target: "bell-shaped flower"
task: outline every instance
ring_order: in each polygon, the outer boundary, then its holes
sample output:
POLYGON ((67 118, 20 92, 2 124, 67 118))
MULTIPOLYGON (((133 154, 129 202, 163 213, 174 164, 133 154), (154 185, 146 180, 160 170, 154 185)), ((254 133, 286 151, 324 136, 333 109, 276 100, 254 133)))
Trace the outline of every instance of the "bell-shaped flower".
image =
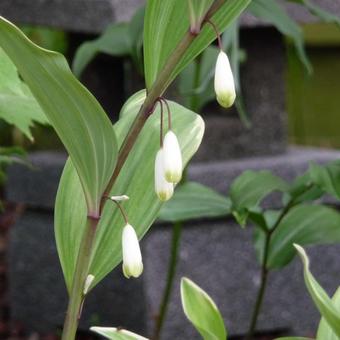
POLYGON ((165 201, 169 200, 172 196, 174 191, 174 187, 173 183, 169 183, 166 179, 165 177, 164 164, 164 150, 162 147, 158 152, 156 156, 155 165, 155 191, 157 195, 161 201, 165 201))
POLYGON ((231 107, 236 99, 236 96, 234 80, 229 60, 227 54, 221 50, 218 56, 216 64, 214 84, 216 96, 218 102, 222 107, 227 108, 231 107))
POLYGON ((126 224, 123 229, 122 236, 122 242, 123 264, 123 271, 124 275, 128 278, 133 277, 138 277, 142 274, 143 270, 142 256, 137 235, 134 229, 130 224, 126 224))
POLYGON ((163 145, 164 154, 163 152, 164 173, 166 181, 173 183, 177 183, 181 180, 183 168, 182 161, 182 157, 180 148, 177 137, 174 132, 170 130, 166 134, 164 138, 163 145))

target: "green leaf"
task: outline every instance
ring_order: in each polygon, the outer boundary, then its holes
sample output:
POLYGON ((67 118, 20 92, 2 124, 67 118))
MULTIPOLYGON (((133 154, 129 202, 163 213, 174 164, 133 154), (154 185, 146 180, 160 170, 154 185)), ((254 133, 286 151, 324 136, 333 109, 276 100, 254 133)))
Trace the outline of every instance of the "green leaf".
POLYGON ((322 287, 321 287, 312 274, 309 269, 309 260, 306 254, 304 249, 296 244, 294 245, 300 256, 302 260, 304 267, 304 275, 305 283, 310 294, 317 308, 321 314, 328 324, 332 329, 338 338, 340 337, 340 316, 338 307, 333 302, 329 297, 322 287))
POLYGON ((289 191, 284 198, 283 203, 286 204, 291 200, 293 200, 295 204, 309 201, 313 201, 320 198, 324 193, 324 192, 319 186, 315 184, 311 177, 310 171, 307 172, 300 176, 296 178, 291 186, 290 185, 289 191))
POLYGON ((293 41, 298 57, 309 73, 313 72, 312 71, 312 67, 308 58, 305 51, 304 44, 304 40, 303 33, 301 29, 297 23, 287 15, 286 11, 277 1, 273 0, 253 0, 249 6, 248 9, 253 15, 263 20, 272 24, 283 34, 291 38, 293 41))
POLYGON ((98 214, 101 196, 111 176, 115 165, 117 152, 117 142, 110 121, 97 101, 73 75, 70 70, 64 57, 57 53, 41 49, 26 38, 21 31, 5 19, 0 17, 0 45, 16 66, 65 146, 77 171, 83 188, 89 214, 98 214))
MULTIPOLYGON (((323 316, 320 322, 317 333, 317 335, 316 339, 319 340, 339 340, 339 338, 327 322, 325 318, 323 316)), ((334 307, 337 311, 338 314, 340 314, 340 288, 339 286, 333 297, 332 298, 332 302, 334 307)))
POLYGON ((172 222, 179 221, 183 221, 201 218, 221 217, 230 214, 230 200, 221 195, 210 188, 194 182, 188 182, 179 186, 172 199, 164 204, 158 217, 163 221, 172 222))
POLYGON ((204 18, 209 9, 213 2, 213 0, 188 0, 189 15, 191 26, 191 32, 196 33, 196 34, 200 32, 201 25, 204 18))
POLYGON ((313 163, 310 166, 308 172, 310 176, 313 183, 317 184, 321 189, 330 194, 334 196, 335 198, 340 199, 340 160, 328 163, 327 165, 320 165, 313 163))
POLYGON ((42 110, 30 91, 23 81, 19 77, 16 67, 0 47, 0 119, 4 120, 8 123, 14 125, 32 141, 33 139, 30 129, 34 124, 34 122, 44 124, 48 124, 48 121, 42 110))
POLYGON ((265 170, 261 171, 256 171, 248 170, 245 171, 233 181, 230 190, 230 197, 232 201, 233 205, 233 209, 237 210, 245 208, 249 209, 258 206, 263 199, 269 194, 275 191, 286 191, 288 187, 285 181, 278 177, 274 175, 269 171, 265 170))
POLYGON ((340 19, 338 16, 331 13, 314 4, 314 3, 309 0, 289 0, 289 1, 300 4, 301 5, 306 7, 310 12, 310 13, 327 23, 333 23, 339 25, 340 25, 340 19))
POLYGON ((136 65, 138 66, 140 71, 142 71, 142 66, 140 66, 142 58, 143 30, 144 7, 137 10, 130 23, 116 23, 108 26, 101 36, 91 41, 85 42, 77 49, 72 66, 73 71, 78 78, 90 62, 100 53, 104 53, 108 55, 116 57, 125 56, 131 56, 136 65))
MULTIPOLYGON (((317 244, 330 244, 340 242, 340 215, 336 210, 320 205, 300 205, 291 209, 289 213, 285 216, 277 228, 272 235, 270 244, 268 262, 268 269, 280 268, 288 264, 296 255, 292 244, 297 243, 302 245, 317 244)), ((258 238, 257 242, 263 242, 262 237, 260 241, 258 238)), ((262 254, 258 257, 262 259, 262 254)))
POLYGON ((182 278, 181 283, 181 297, 184 313, 205 340, 225 340, 227 337, 227 331, 226 331, 223 319, 216 305, 209 295, 193 282, 187 278, 182 278))
POLYGON ((179 75, 178 88, 186 106, 190 107, 194 104, 194 110, 200 111, 203 107, 206 104, 214 99, 216 95, 214 89, 213 82, 214 70, 219 49, 214 46, 209 46, 197 59, 186 67, 179 75))
POLYGON ((229 195, 232 202, 232 211, 235 218, 241 226, 245 226, 248 216, 249 210, 256 210, 263 199, 269 194, 275 191, 286 191, 288 187, 287 183, 267 170, 259 171, 255 171, 247 170, 235 179, 232 184, 230 190, 229 195))
POLYGON ((134 62, 141 74, 144 74, 143 55, 143 43, 144 27, 144 23, 145 7, 143 6, 137 10, 134 16, 133 16, 129 25, 129 30, 128 30, 130 41, 130 49, 131 49, 130 53, 132 58, 134 62))
POLYGON ((88 64, 93 60, 96 55, 100 53, 104 53, 113 56, 122 56, 130 54, 130 42, 128 32, 128 24, 124 23, 119 23, 110 25, 99 38, 84 43, 78 48, 73 61, 72 67, 73 71, 77 77, 79 77, 88 64))
MULTIPOLYGON (((150 89, 160 73, 164 68, 173 53, 178 45, 187 33, 190 26, 188 5, 187 1, 179 0, 168 1, 160 0, 148 0, 146 8, 144 31, 144 54, 145 72, 147 88, 150 89)), ((186 51, 180 61, 176 64, 162 89, 163 92, 167 87, 181 71, 205 49, 212 41, 216 39, 216 34, 211 25, 205 25, 200 33, 186 51)), ((227 0, 211 19, 221 32, 238 17, 251 1, 249 0, 227 0)))
POLYGON ((90 330, 98 334, 103 336, 108 339, 113 340, 149 340, 146 338, 126 330, 119 328, 98 327, 91 327, 90 330))
MULTIPOLYGON (((159 147, 160 111, 158 106, 154 113, 148 120, 118 177, 110 195, 126 194, 131 198, 122 204, 139 237, 142 238, 158 215, 161 205, 154 191, 154 165, 155 157, 159 147)), ((71 162, 67 162, 61 180, 57 196, 55 212, 55 230, 58 250, 66 282, 69 289, 71 283, 80 241, 84 231, 86 212, 85 203, 78 179, 76 175, 71 162)), ((124 220, 114 204, 107 202, 99 224, 92 256, 89 273, 95 276, 94 285, 119 264, 122 258, 121 249, 121 233, 124 226, 124 220)), ((169 101, 173 120, 173 129, 178 137, 182 152, 184 165, 188 162, 199 146, 203 135, 204 121, 196 114, 175 103, 169 101)), ((122 143, 140 107, 130 99, 123 108, 124 112, 114 128, 120 145, 122 143)), ((140 93, 132 97, 138 102, 140 93)))

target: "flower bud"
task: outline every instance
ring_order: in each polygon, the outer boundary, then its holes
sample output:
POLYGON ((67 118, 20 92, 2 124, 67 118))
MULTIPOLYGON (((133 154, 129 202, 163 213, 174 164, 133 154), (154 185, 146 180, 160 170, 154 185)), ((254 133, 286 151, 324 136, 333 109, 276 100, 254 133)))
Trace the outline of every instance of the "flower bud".
POLYGON ((123 272, 126 278, 134 277, 138 277, 142 274, 143 270, 142 256, 137 235, 134 229, 130 224, 126 224, 123 229, 122 236, 122 241, 123 263, 123 272))
POLYGON ((92 283, 95 278, 95 276, 91 274, 89 274, 86 279, 85 282, 83 292, 84 296, 85 295, 87 294, 92 283))
POLYGON ((161 201, 165 201, 169 200, 172 196, 173 195, 174 187, 173 183, 169 183, 165 178, 164 165, 164 151, 162 147, 158 152, 156 156, 155 165, 155 190, 157 195, 161 201))
POLYGON ((166 133, 164 139, 163 146, 164 154, 163 152, 164 173, 166 181, 173 183, 177 183, 181 180, 182 174, 182 159, 180 147, 176 135, 171 130, 166 133))
POLYGON ((228 108, 232 106, 234 102, 236 97, 235 86, 232 72, 228 57, 226 53, 221 50, 218 56, 216 64, 214 86, 217 100, 220 105, 225 108, 228 108))

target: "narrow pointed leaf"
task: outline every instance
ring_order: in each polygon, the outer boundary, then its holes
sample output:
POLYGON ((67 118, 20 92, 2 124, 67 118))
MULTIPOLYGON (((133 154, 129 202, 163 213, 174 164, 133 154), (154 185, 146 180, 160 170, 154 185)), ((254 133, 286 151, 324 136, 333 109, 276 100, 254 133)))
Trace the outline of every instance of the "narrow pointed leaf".
MULTIPOLYGON (((147 88, 150 89, 159 74, 164 68, 169 58, 187 33, 190 27, 188 3, 182 0, 165 1, 163 0, 148 0, 146 8, 144 31, 144 56, 145 72, 147 88)), ((183 69, 213 41, 216 39, 216 33, 210 25, 204 25, 200 33, 173 69, 162 90, 166 88, 183 69)), ((227 0, 211 19, 221 32, 225 30, 227 26, 235 20, 249 4, 251 0, 227 0)))
POLYGON ((304 249, 298 245, 294 245, 299 254, 303 263, 304 267, 304 275, 305 283, 310 294, 317 308, 321 314, 328 324, 332 329, 338 338, 340 338, 340 317, 339 310, 334 303, 329 297, 323 288, 319 284, 314 277, 310 271, 309 266, 309 260, 304 249))
POLYGON ((200 333, 204 340, 225 340, 227 337, 227 331, 226 331, 223 319, 216 305, 209 295, 193 282, 187 278, 182 278, 181 283, 181 297, 183 309, 186 316, 195 327, 198 332, 200 333))
POLYGON ((189 15, 190 19, 191 27, 191 31, 195 33, 199 33, 202 22, 206 14, 213 2, 213 0, 187 0, 188 2, 189 15))
MULTIPOLYGON (((110 195, 127 195, 130 199, 122 203, 131 224, 135 229, 140 239, 144 235, 158 215, 161 205, 154 191, 154 163, 156 154, 159 148, 159 133, 160 111, 158 107, 153 115, 149 118, 118 177, 110 195)), ((83 234, 86 215, 85 201, 78 180, 71 162, 68 162, 64 170, 58 191, 55 214, 56 239, 66 282, 69 288, 71 282, 80 241, 83 234)), ((98 282, 115 267, 119 264, 122 258, 121 249, 121 235, 124 221, 117 207, 111 202, 107 202, 103 211, 97 234, 89 272, 96 277, 93 286, 98 282)), ((203 120, 196 114, 173 102, 169 102, 173 117, 173 130, 178 137, 182 152, 184 164, 188 162, 199 146, 203 135, 204 125, 203 120)), ((121 118, 114 127, 119 143, 123 141, 140 107, 130 100, 122 109, 126 112, 121 114, 121 118)), ((139 96, 135 95, 136 100, 139 101, 139 96)))
POLYGON ((221 195, 210 188, 194 182, 187 182, 179 187, 175 192, 174 197, 163 205, 159 215, 159 220, 170 222, 191 220, 193 219, 218 217, 227 216, 230 212, 231 203, 229 199, 221 195))
POLYGON ((272 24, 283 34, 291 38, 293 41, 298 57, 309 73, 313 72, 312 71, 312 67, 306 53, 304 46, 304 40, 302 31, 298 24, 294 20, 290 18, 286 12, 285 8, 280 5, 278 1, 272 0, 253 0, 248 8, 249 11, 255 16, 263 20, 272 24))
POLYGON ((125 23, 111 24, 100 37, 91 41, 88 41, 84 43, 78 48, 73 61, 72 68, 76 76, 79 77, 88 64, 92 61, 97 54, 102 53, 114 56, 121 56, 129 54, 130 50, 130 42, 128 32, 128 25, 125 23))
POLYGON ((79 176, 85 196, 89 213, 97 214, 101 197, 115 166, 117 147, 115 135, 110 122, 104 111, 96 100, 78 80, 72 74, 64 57, 60 54, 42 49, 27 39, 20 30, 4 18, 0 17, 0 45, 15 65, 65 146, 70 156, 79 176))
MULTIPOLYGON (((324 317, 322 317, 318 328, 316 340, 339 340, 339 338, 328 323, 324 317)), ((340 313, 340 287, 339 287, 332 298, 332 302, 333 304, 339 315, 340 313)))
POLYGON ((108 339, 113 340, 148 340, 148 339, 139 335, 123 329, 104 327, 91 327, 90 330, 98 334, 103 336, 108 339))
POLYGON ((318 6, 316 4, 309 0, 289 0, 289 1, 300 4, 301 5, 306 7, 310 12, 312 14, 317 17, 321 20, 327 23, 332 23, 336 24, 340 26, 340 18, 336 15, 330 12, 329 12, 318 6))

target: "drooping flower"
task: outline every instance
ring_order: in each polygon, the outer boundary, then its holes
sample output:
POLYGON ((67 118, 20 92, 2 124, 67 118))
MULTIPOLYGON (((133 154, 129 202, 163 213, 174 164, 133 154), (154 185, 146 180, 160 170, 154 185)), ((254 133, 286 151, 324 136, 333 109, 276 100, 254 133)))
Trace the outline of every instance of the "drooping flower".
POLYGON ((183 167, 182 162, 182 157, 180 148, 177 137, 174 132, 170 130, 166 134, 164 138, 163 145, 163 151, 164 175, 167 182, 173 183, 177 183, 181 180, 183 167))
POLYGON ((173 183, 169 183, 166 179, 165 177, 164 164, 164 150, 162 147, 157 153, 155 161, 155 191, 157 195, 161 201, 165 201, 169 200, 172 196, 174 191, 174 187, 173 183))
POLYGON ((234 80, 229 60, 227 54, 221 50, 218 56, 216 64, 214 84, 216 96, 218 102, 222 107, 227 108, 232 106, 236 98, 236 94, 234 80))
POLYGON ((138 277, 143 273, 143 268, 142 257, 138 239, 134 228, 130 224, 126 224, 123 229, 122 238, 123 266, 122 264, 124 276, 128 278, 133 277, 138 277))

